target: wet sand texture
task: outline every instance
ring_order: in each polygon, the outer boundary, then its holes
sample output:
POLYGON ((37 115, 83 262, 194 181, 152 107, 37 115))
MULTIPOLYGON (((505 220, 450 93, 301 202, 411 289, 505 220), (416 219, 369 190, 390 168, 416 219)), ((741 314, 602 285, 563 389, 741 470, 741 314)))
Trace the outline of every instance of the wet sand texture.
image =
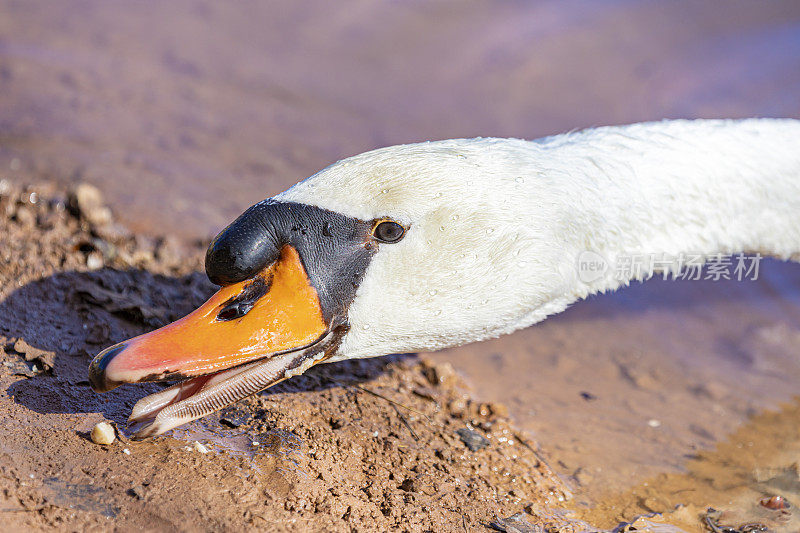
POLYGON ((251 527, 290 531, 410 530, 448 531, 477 528, 494 517, 511 515, 527 504, 546 510, 569 499, 569 490, 536 451, 537 445, 510 425, 507 407, 473 401, 450 365, 413 357, 393 357, 326 365, 174 432, 172 436, 134 443, 126 437, 125 420, 136 398, 160 385, 125 387, 100 396, 91 391, 85 374, 90 357, 102 347, 173 320, 203 302, 213 288, 198 270, 205 248, 135 237, 111 221, 99 227, 85 215, 71 213, 65 195, 46 187, 21 190, 2 182, 0 232, 2 299, 0 333, 0 413, 0 516, 5 526, 28 529, 71 529, 240 530, 251 527), (91 430, 103 419, 115 424, 120 438, 108 446, 92 443, 91 430))
MULTIPOLYGON (((666 118, 780 116, 800 118, 800 8, 798 2, 591 2, 348 2, 261 3, 247 6, 181 0, 173 2, 0 2, 0 178, 16 184, 3 193, 2 303, 3 379, 2 519, 33 528, 139 526, 196 529, 343 529, 365 526, 472 531, 522 511, 528 519, 581 530, 545 505, 549 481, 512 494, 499 482, 508 449, 492 446, 471 453, 455 430, 473 417, 449 406, 454 389, 428 383, 434 401, 412 392, 430 371, 414 359, 379 360, 328 367, 244 403, 247 435, 279 430, 277 452, 259 453, 212 420, 169 439, 134 446, 123 441, 101 449, 85 437, 103 417, 121 424, 134 400, 158 386, 129 387, 107 396, 92 395, 85 383, 85 364, 99 348, 179 317, 202 301, 211 289, 200 272, 204 241, 247 207, 340 158, 379 146, 448 137, 513 136, 528 138, 589 126, 666 118), (105 195, 118 219, 134 230, 103 222, 109 213, 82 214, 18 201, 21 185, 35 182, 41 197, 66 199, 66 185, 93 182, 105 195), (462 488, 431 504, 433 496, 400 488, 415 469, 462 488), (450 432, 428 428, 423 417, 355 387, 372 388, 435 419, 450 432), (285 468, 275 460, 297 455, 301 469, 285 468), (457 450, 454 460, 436 457, 437 446, 457 450), (213 457, 192 448, 197 438, 211 446, 213 457), (317 437, 327 446, 317 459, 311 455, 317 437), (386 481, 388 463, 399 477, 386 481)), ((449 362, 472 387, 472 397, 506 405, 515 425, 541 444, 539 454, 571 489, 578 516, 605 528, 642 513, 671 511, 675 503, 691 504, 664 519, 698 531, 708 504, 761 521, 755 501, 780 490, 791 500, 798 487, 768 481, 791 472, 797 440, 787 428, 798 424, 795 402, 784 405, 775 417, 763 412, 793 399, 800 377, 796 346, 800 333, 800 276, 797 265, 768 262, 757 283, 681 283, 652 281, 578 304, 564 314, 511 336, 428 356, 433 366, 449 362), (727 453, 703 464, 702 453, 752 442, 771 455, 727 453)), ((719 524, 740 525, 747 519, 735 514, 714 518, 719 524)), ((550 471, 540 465, 527 474, 548 481, 550 471)))

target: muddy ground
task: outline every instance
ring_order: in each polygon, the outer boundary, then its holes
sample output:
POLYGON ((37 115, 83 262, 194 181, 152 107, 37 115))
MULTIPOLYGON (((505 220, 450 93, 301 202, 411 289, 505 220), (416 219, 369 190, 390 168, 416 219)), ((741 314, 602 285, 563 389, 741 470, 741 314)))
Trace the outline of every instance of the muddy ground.
POLYGON ((2 302, 0 385, 6 393, 0 398, 0 488, 3 523, 29 529, 63 528, 71 530, 241 530, 248 527, 282 530, 348 531, 357 530, 459 531, 479 529, 526 510, 565 524, 557 509, 571 496, 569 490, 538 453, 536 443, 512 427, 505 405, 474 401, 451 366, 407 355, 326 365, 164 437, 137 443, 126 439, 125 419, 136 399, 159 385, 128 387, 100 396, 89 389, 87 363, 103 347, 176 319, 202 303, 214 288, 199 270, 205 247, 137 236, 108 218, 107 207, 79 201, 95 189, 83 187, 71 195, 48 187, 18 189, 2 181, 0 231, 2 302), (94 424, 107 419, 117 427, 120 439, 108 447, 95 444, 87 437, 94 424), (204 445, 209 453, 198 452, 195 441, 204 445))
MULTIPOLYGON (((137 236, 115 221, 96 188, 82 184, 69 191, 50 185, 19 188, 4 180, 0 184, 0 246, 2 253, 0 307, 0 384, 6 393, 0 397, 0 514, 6 526, 24 529, 199 531, 256 528, 293 531, 473 531, 478 530, 576 532, 608 529, 690 531, 723 524, 738 526, 724 531, 747 531, 749 526, 791 531, 800 525, 792 509, 769 509, 760 503, 771 496, 800 497, 800 408, 787 404, 782 412, 758 415, 727 443, 690 459, 687 474, 665 474, 629 491, 586 504, 572 494, 581 488, 581 474, 560 475, 547 464, 554 457, 509 420, 509 409, 501 403, 476 401, 450 363, 424 356, 398 356, 326 365, 161 437, 139 443, 127 439, 126 417, 137 399, 163 385, 126 386, 101 396, 90 389, 86 373, 89 360, 103 347, 176 319, 202 303, 214 290, 200 270, 205 244, 137 236), (108 447, 96 444, 88 437, 93 425, 106 419, 115 426, 119 438, 108 447)), ((598 400, 586 392, 585 403, 598 400)))
POLYGON ((763 508, 759 501, 779 494, 800 503, 800 418, 798 346, 800 339, 800 268, 765 260, 758 281, 652 281, 588 300, 545 322, 506 337, 437 353, 327 366, 248 401, 225 424, 210 418, 157 441, 97 447, 85 434, 101 418, 122 425, 132 402, 157 386, 128 387, 104 396, 92 394, 86 383, 85 364, 100 348, 183 315, 211 291, 200 269, 204 242, 247 207, 341 158, 384 145, 433 139, 494 135, 530 138, 588 126, 670 118, 770 116, 800 117, 800 4, 794 1, 671 2, 550 0, 496 3, 449 0, 438 2, 259 2, 246 6, 194 0, 124 2, 87 0, 66 3, 0 0, 0 258, 2 350, 0 412, 1 522, 35 529, 127 529, 240 530, 250 523, 261 529, 486 531, 489 526, 524 530, 520 521, 500 522, 516 513, 542 530, 611 529, 642 514, 638 530, 666 521, 686 531, 727 528, 744 531, 763 523, 778 531, 798 531, 793 513, 763 508), (83 181, 97 185, 113 210, 67 207, 67 192, 83 181), (455 431, 468 426, 490 440, 489 447, 469 452, 455 431), (192 448, 197 440, 212 449, 206 456, 192 448))

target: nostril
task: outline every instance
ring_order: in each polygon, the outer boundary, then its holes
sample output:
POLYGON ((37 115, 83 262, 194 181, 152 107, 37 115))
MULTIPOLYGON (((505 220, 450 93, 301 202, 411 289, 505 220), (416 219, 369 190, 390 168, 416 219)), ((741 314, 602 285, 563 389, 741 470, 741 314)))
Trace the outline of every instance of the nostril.
POLYGON ((255 305, 257 301, 265 295, 269 291, 272 280, 271 276, 267 281, 260 277, 255 278, 252 282, 245 286, 242 292, 238 295, 231 298, 224 303, 222 308, 218 313, 216 317, 217 321, 227 321, 240 318, 247 314, 255 305))
POLYGON ((253 304, 243 303, 235 303, 225 307, 218 312, 217 319, 219 321, 227 321, 237 319, 243 317, 253 306, 253 304))
POLYGON ((96 392, 106 392, 116 387, 119 383, 107 379, 105 372, 108 365, 113 359, 127 347, 127 343, 120 343, 102 351, 94 358, 89 367, 89 380, 92 387, 96 392))

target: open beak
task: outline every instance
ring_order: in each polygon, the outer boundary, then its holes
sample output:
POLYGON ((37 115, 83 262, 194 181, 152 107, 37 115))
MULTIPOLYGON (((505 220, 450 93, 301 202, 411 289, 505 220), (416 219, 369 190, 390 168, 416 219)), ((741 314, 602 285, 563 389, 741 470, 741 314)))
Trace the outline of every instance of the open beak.
POLYGON ((281 250, 278 260, 245 281, 223 287, 198 309, 176 322, 108 348, 96 356, 89 368, 90 382, 95 391, 106 392, 124 383, 186 379, 180 383, 139 401, 133 409, 130 421, 145 424, 133 437, 142 438, 157 435, 191 420, 201 417, 298 373, 325 358, 325 351, 333 335, 323 316, 319 296, 312 285, 295 248, 287 244, 281 250))

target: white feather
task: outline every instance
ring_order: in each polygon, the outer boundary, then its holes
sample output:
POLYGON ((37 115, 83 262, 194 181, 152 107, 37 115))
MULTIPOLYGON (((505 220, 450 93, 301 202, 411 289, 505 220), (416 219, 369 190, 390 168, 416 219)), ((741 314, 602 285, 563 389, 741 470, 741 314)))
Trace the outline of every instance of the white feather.
POLYGON ((277 196, 279 200, 303 202, 364 220, 387 216, 410 226, 406 236, 400 243, 382 245, 370 264, 349 311, 350 328, 334 360, 443 348, 501 335, 539 321, 591 293, 614 289, 628 281, 615 278, 613 264, 625 254, 653 254, 758 252, 786 259, 800 259, 800 120, 751 119, 739 121, 670 121, 593 129, 531 141, 487 138, 450 140, 384 148, 339 161, 277 196), (601 278, 585 284, 578 276, 577 257, 587 249, 607 258, 612 266, 601 278))

